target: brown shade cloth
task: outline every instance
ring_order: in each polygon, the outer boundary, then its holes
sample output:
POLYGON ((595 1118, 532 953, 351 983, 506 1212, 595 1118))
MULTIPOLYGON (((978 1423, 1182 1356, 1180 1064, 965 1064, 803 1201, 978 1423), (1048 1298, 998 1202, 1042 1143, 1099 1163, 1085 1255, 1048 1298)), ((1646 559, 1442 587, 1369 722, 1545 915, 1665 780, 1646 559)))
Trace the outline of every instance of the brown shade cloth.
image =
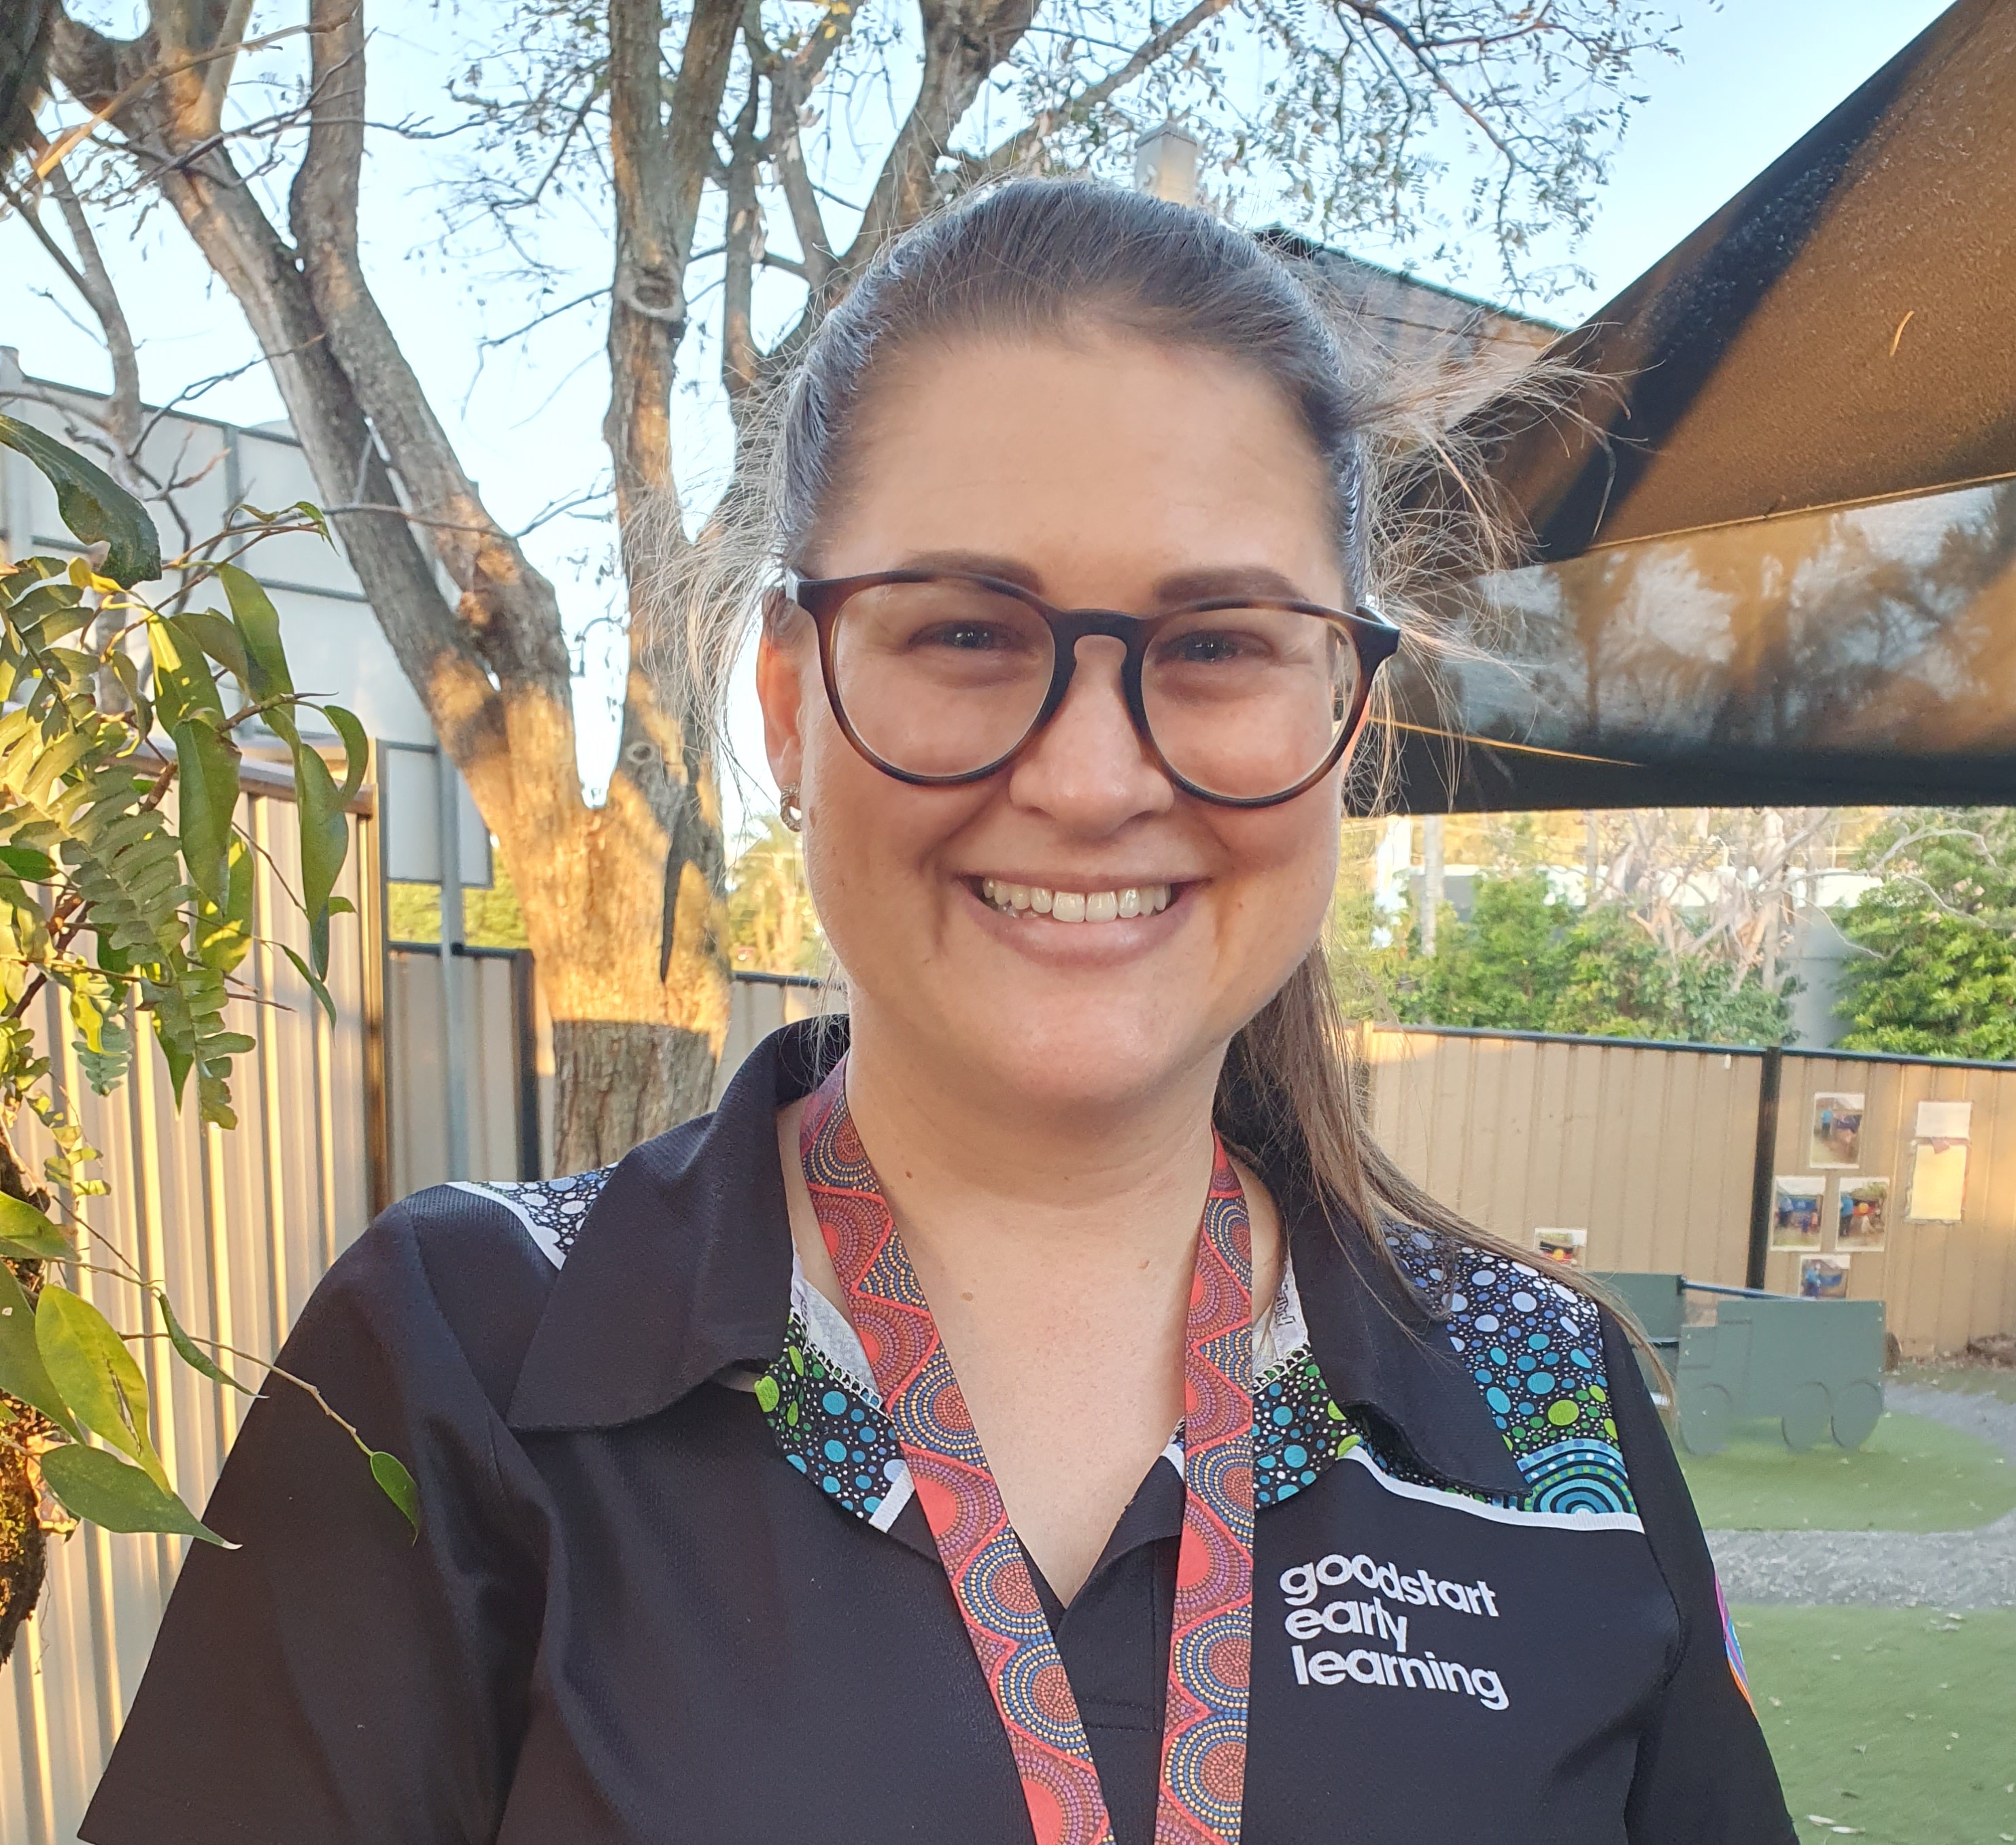
MULTIPOLYGON (((1556 349, 1600 376, 1574 407, 1586 426, 1480 409, 1471 426, 1497 437, 1493 473, 1532 524, 1543 564, 1511 580, 1507 666, 1456 673, 1457 729, 1521 748, 1467 746, 1452 782, 1447 743, 1411 731, 1403 748, 1402 802, 1413 809, 1834 802, 2009 801, 2016 791, 2016 5, 1961 0, 1672 252, 1556 349)), ((1425 729, 1447 725, 1418 682, 1404 687, 1407 718, 1425 729)))

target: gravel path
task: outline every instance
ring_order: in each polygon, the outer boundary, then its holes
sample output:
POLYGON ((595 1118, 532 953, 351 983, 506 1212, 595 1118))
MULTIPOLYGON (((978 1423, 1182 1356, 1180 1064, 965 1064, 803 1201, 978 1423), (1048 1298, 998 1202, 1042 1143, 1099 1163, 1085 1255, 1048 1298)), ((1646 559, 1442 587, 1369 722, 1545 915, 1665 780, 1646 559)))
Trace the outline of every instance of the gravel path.
MULTIPOLYGON (((1707 1534, 1725 1594, 1730 1602, 1914 1606, 1956 1609, 2016 1606, 2016 1511, 1975 1530, 1944 1533, 1716 1530, 1707 1534)), ((2016 1405, 1990 1397, 1894 1383, 1886 1387, 1886 1407, 1918 1415, 1989 1440, 2016 1462, 2016 1405)))

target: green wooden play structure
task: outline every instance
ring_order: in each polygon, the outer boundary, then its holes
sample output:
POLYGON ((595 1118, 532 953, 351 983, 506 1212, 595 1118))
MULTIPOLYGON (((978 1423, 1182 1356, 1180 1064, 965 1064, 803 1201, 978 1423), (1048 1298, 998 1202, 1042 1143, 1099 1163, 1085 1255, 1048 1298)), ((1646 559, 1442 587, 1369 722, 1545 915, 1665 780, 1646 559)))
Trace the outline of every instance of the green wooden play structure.
POLYGON ((1777 1419, 1787 1447, 1803 1451, 1829 1436, 1843 1448, 1856 1448, 1870 1436, 1882 1413, 1885 1323, 1881 1301, 1805 1299, 1689 1280, 1677 1274, 1622 1272, 1594 1276, 1634 1314, 1672 1373, 1680 1443, 1691 1453, 1708 1455, 1725 1447, 1734 1423, 1755 1419, 1777 1419), (1715 1297, 1713 1323, 1687 1324, 1686 1297, 1690 1292, 1715 1297))

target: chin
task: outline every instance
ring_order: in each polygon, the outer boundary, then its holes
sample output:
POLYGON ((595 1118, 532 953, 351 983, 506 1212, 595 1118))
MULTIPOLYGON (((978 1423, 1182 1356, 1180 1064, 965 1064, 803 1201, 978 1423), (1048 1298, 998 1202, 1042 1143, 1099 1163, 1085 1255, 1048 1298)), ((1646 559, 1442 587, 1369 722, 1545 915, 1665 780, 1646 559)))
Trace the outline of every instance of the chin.
POLYGON ((1023 1018, 1012 1031, 990 1028, 972 1050, 972 1064, 1003 1096, 1016 1095, 1039 1107, 1067 1107, 1096 1113, 1126 1108, 1143 1095, 1162 1088, 1209 1053, 1187 1034, 1170 1029, 1177 1022, 1131 1013, 1121 1016, 1096 1005, 1063 1009, 1047 1017, 1048 1007, 1023 1018))

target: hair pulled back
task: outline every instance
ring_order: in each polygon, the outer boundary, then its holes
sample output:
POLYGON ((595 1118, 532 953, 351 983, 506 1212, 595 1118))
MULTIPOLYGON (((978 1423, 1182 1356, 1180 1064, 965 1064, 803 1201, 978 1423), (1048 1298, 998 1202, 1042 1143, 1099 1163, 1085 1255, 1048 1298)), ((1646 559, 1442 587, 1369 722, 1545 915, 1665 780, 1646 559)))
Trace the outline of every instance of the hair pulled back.
MULTIPOLYGON (((821 527, 842 505, 866 412, 902 358, 978 337, 1068 340, 1092 331, 1233 358, 1273 385, 1294 411, 1332 482, 1337 545, 1352 595, 1401 623, 1413 655, 1447 646, 1448 590, 1511 558, 1503 527, 1487 515, 1446 435, 1456 410, 1478 396, 1475 367, 1459 385, 1440 365, 1411 375, 1328 300, 1320 278, 1206 214, 1150 196, 1085 182, 1021 179, 980 192, 912 229, 884 250, 819 326, 753 437, 759 487, 728 507, 716 534, 740 559, 740 588, 686 595, 686 653, 702 703, 716 709, 747 617, 782 564, 816 574, 821 527)), ((1388 1254, 1374 1227, 1398 1219, 1439 1228, 1516 1258, 1526 1253, 1459 1220, 1420 1192, 1378 1148, 1366 1129, 1356 1031, 1340 1007, 1325 948, 1319 943, 1230 1048, 1216 1100, 1220 1131, 1274 1178, 1301 1186, 1350 1214, 1381 1257, 1388 1254)), ((1357 804, 1369 811, 1384 779, 1389 744, 1381 685, 1352 763, 1357 804)))

